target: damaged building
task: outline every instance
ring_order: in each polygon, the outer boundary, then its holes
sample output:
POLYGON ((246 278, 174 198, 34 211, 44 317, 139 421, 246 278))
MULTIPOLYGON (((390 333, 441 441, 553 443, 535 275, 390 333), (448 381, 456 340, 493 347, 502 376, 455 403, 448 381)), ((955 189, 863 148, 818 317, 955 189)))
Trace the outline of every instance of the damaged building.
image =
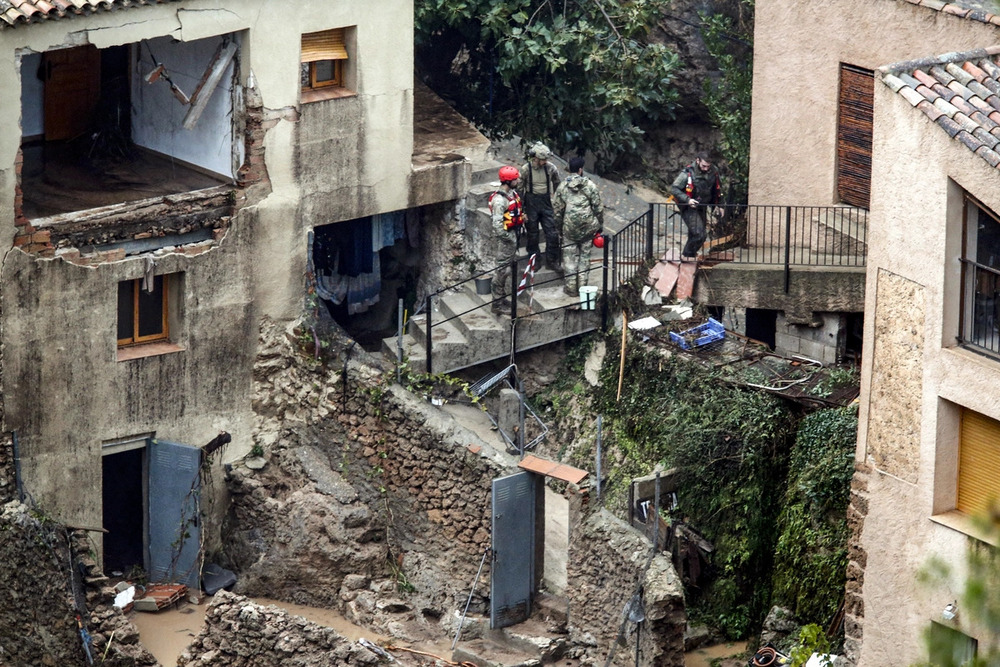
MULTIPOLYGON (((400 282, 381 281, 403 258, 427 251, 430 226, 444 226, 468 182, 469 160, 456 152, 421 153, 413 78, 411 2, 403 1, 370 11, 364 2, 230 2, 93 1, 69 3, 23 2, 7 5, 0 17, 0 81, 7 92, 0 101, 8 118, 21 121, 0 139, 0 208, 9 243, 2 269, 4 427, 19 457, 22 492, 67 525, 106 528, 94 536, 107 571, 125 571, 149 559, 156 570, 159 552, 175 540, 160 529, 182 521, 208 443, 224 432, 232 441, 212 457, 216 465, 241 458, 251 449, 251 379, 259 326, 264 319, 288 322, 302 313, 313 251, 316 271, 343 287, 337 306, 354 315, 372 307, 384 286, 394 313, 400 282), (386 35, 400 35, 399 48, 384 49, 386 35), (352 231, 332 236, 331 227, 352 231)), ((482 152, 485 140, 468 127, 463 145, 482 152)))
MULTIPOLYGON (((427 413, 435 409, 350 358, 354 345, 344 344, 342 370, 320 354, 320 331, 301 314, 325 311, 356 338, 394 326, 398 300, 412 303, 450 281, 465 251, 478 245, 464 233, 464 206, 476 162, 485 158, 488 141, 413 78, 412 1, 310 0, 287 4, 256 0, 26 0, 0 4, 0 87, 13 93, 0 97, 12 130, 0 136, 0 222, 9 244, 0 267, 0 362, 5 470, 4 499, 21 500, 47 519, 9 503, 27 541, 45 533, 48 519, 74 532, 46 558, 69 565, 72 606, 48 605, 61 639, 77 642, 88 624, 82 601, 102 607, 83 646, 108 651, 117 632, 134 649, 136 638, 107 600, 106 578, 136 575, 198 587, 206 553, 241 569, 242 594, 275 594, 275 586, 322 574, 313 587, 285 587, 286 597, 342 610, 359 623, 376 623, 373 605, 395 591, 401 567, 422 584, 423 598, 397 607, 425 622, 448 621, 473 586, 477 611, 489 613, 491 563, 477 588, 472 579, 492 532, 490 483, 513 475, 537 497, 544 475, 518 469, 516 460, 427 413), (357 544, 344 561, 294 553, 305 524, 337 543, 357 544), (282 504, 293 492, 278 470, 300 474, 307 503, 294 514, 282 504), (340 466, 369 493, 357 497, 338 483, 340 466), (316 353, 309 371, 296 376, 302 340, 316 353), (264 451, 270 471, 256 476, 244 461, 264 451), (385 514, 409 518, 398 527, 385 514)), ((585 485, 569 487, 578 539, 569 541, 569 604, 578 611, 570 631, 587 650, 605 654, 617 641, 622 611, 637 581, 646 588, 646 624, 629 629, 652 664, 677 664, 683 643, 683 593, 668 558, 650 553, 645 538, 593 505, 585 485)), ((541 585, 537 542, 527 537, 529 564, 516 571, 519 591, 504 614, 519 620, 529 613, 541 585)), ((0 648, 69 662, 81 647, 59 650, 25 636, 0 648)), ((52 601, 64 595, 57 578, 42 580, 52 601)), ((126 664, 151 664, 147 655, 126 664)))

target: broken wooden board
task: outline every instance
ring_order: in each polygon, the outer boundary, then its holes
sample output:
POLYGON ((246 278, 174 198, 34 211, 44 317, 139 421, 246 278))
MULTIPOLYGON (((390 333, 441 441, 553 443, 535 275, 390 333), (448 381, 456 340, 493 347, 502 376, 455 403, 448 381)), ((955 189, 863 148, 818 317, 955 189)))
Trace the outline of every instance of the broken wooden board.
POLYGON ((679 264, 679 274, 676 287, 676 297, 678 301, 682 301, 691 297, 693 293, 697 265, 697 261, 686 261, 679 264))

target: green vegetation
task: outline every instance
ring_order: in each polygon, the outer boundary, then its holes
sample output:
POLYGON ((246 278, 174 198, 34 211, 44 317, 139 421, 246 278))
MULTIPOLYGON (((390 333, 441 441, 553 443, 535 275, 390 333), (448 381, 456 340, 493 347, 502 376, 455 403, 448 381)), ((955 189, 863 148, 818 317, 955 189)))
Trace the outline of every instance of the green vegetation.
POLYGON ((669 356, 631 340, 627 348, 621 398, 618 394, 620 332, 611 332, 605 340, 608 350, 597 389, 580 383, 585 355, 593 348, 590 340, 568 349, 566 369, 541 399, 554 408, 554 418, 568 429, 574 429, 573 414, 564 414, 560 407, 571 403, 586 411, 604 416, 604 437, 609 485, 604 488, 604 506, 623 515, 629 481, 656 468, 677 468, 678 503, 669 520, 686 522, 714 545, 708 579, 686 590, 689 616, 734 639, 754 634, 773 604, 789 608, 799 622, 827 627, 842 600, 846 562, 846 511, 852 474, 857 421, 855 408, 824 409, 803 415, 799 406, 768 393, 742 387, 730 366, 717 371, 682 356, 669 356))
POLYGON ((664 11, 670 7, 670 0, 605 0, 589 3, 524 0, 425 0, 415 5, 416 53, 423 72, 441 77, 433 81, 435 89, 452 98, 459 111, 490 133, 546 140, 563 152, 591 150, 605 168, 624 152, 635 148, 642 134, 638 122, 671 116, 678 95, 670 84, 679 64, 678 56, 663 46, 648 42, 648 35, 664 11))
POLYGON ((702 100, 709 112, 709 120, 720 132, 720 149, 728 165, 726 201, 731 204, 747 204, 750 146, 750 124, 752 92, 754 0, 737 0, 735 17, 718 14, 703 17, 703 36, 709 52, 716 60, 721 76, 706 81, 702 100))
POLYGON ((783 508, 777 524, 780 533, 775 550, 774 603, 789 609, 799 618, 826 621, 834 616, 842 598, 847 560, 846 546, 848 534, 845 515, 852 478, 857 425, 857 416, 853 407, 818 411, 806 416, 801 422, 791 454, 783 508))

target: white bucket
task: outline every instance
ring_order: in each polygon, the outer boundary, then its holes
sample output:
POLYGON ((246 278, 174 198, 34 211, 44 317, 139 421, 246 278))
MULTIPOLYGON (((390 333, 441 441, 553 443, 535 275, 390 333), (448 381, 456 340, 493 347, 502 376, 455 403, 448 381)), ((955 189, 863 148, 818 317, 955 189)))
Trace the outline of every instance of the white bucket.
POLYGON ((579 290, 580 306, 582 310, 594 310, 596 305, 598 287, 594 286, 581 286, 579 290))

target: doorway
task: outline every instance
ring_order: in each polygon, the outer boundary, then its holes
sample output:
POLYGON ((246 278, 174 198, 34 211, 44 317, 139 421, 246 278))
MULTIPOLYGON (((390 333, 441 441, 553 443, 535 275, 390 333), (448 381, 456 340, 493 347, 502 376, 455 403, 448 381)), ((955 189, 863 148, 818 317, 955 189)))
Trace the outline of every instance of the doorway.
POLYGON ((126 576, 137 568, 145 571, 145 535, 146 495, 144 490, 145 440, 135 442, 132 448, 106 454, 102 457, 102 478, 103 526, 107 531, 103 539, 104 572, 111 575, 118 573, 126 576))
POLYGON ((745 324, 746 336, 765 344, 772 350, 775 350, 776 336, 777 310, 747 308, 745 315, 745 324))

